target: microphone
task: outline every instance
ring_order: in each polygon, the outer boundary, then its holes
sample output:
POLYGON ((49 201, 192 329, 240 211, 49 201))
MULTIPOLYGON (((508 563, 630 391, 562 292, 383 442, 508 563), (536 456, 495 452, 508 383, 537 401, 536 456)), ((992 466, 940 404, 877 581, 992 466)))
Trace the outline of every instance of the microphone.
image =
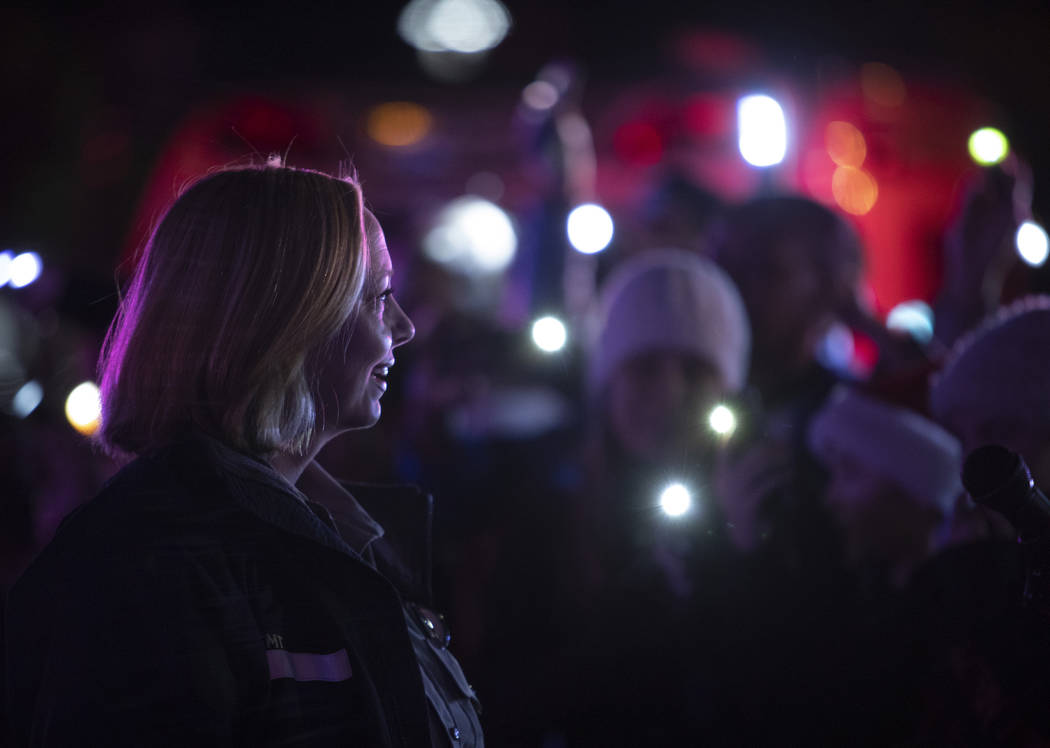
POLYGON ((1039 541, 1050 535, 1050 501, 1035 484, 1028 466, 1020 455, 1000 445, 988 444, 973 450, 965 459, 962 471, 962 483, 974 501, 1000 513, 1017 529, 1019 540, 1025 543, 1039 541))

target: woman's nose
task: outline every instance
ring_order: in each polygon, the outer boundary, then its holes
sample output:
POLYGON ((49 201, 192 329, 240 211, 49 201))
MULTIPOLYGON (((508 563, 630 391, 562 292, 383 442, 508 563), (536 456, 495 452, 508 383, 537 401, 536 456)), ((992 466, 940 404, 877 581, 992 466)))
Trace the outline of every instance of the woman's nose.
POLYGON ((391 326, 393 342, 393 346, 396 347, 408 342, 415 336, 415 328, 411 320, 395 299, 391 298, 393 304, 394 320, 391 326))

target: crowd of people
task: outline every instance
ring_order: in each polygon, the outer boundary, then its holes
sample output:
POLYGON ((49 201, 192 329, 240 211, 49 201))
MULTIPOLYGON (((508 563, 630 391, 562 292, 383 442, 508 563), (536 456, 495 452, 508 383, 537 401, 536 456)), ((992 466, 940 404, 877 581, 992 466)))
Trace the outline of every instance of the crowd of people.
MULTIPOLYGON (((332 477, 419 483, 436 497, 434 609, 418 607, 399 586, 427 690, 431 743, 482 745, 478 717, 490 744, 507 746, 722 745, 1040 745, 1050 741, 1050 717, 1045 712, 1050 636, 1037 611, 1023 605, 1026 559, 1011 525, 967 496, 959 480, 964 456, 984 443, 1002 444, 1026 459, 1037 485, 1050 486, 1050 428, 1043 348, 1050 333, 1050 297, 1003 298, 1001 268, 1022 211, 1010 172, 996 168, 978 173, 945 238, 945 281, 929 342, 887 330, 858 296, 864 257, 859 237, 843 217, 803 196, 764 196, 730 207, 674 178, 642 213, 645 240, 625 247, 602 274, 579 355, 564 354, 556 371, 523 349, 515 332, 470 314, 446 315, 403 351, 411 371, 391 377, 384 426, 335 441, 307 466, 272 460, 270 473, 238 456, 273 450, 290 422, 287 401, 267 406, 274 423, 254 422, 239 443, 205 443, 207 458, 244 477, 327 507, 310 509, 373 569, 394 580, 371 520, 383 515, 364 486, 350 489, 369 512, 334 495, 332 477), (871 341, 879 354, 869 371, 829 367, 822 344, 837 325, 871 341), (691 495, 694 504, 678 518, 661 511, 659 492, 672 482, 691 495), (736 417, 733 428, 712 430, 706 416, 720 404, 736 417), (449 630, 452 641, 430 647, 435 628, 449 630)), ((129 406, 155 401, 171 408, 154 421, 180 425, 186 403, 201 404, 190 420, 225 434, 259 403, 237 400, 242 383, 218 367, 209 376, 210 398, 179 390, 197 383, 144 359, 136 366, 157 378, 120 380, 129 406), (227 399, 242 410, 211 411, 227 399)), ((143 294, 183 271, 175 266, 143 280, 122 320, 175 326, 167 343, 187 346, 174 360, 192 362, 198 342, 180 334, 210 324, 192 304, 177 318, 143 294)), ((150 453, 161 442, 134 418, 110 405, 104 438, 129 453, 150 453)), ((281 385, 306 387, 293 318, 309 306, 274 302, 263 334, 279 330, 295 376, 281 385)), ((370 367, 412 337, 412 325, 389 296, 391 326, 370 367)), ((205 352, 213 369, 238 343, 253 356, 277 343, 233 333, 223 345, 205 352)), ((235 332, 261 325, 258 309, 233 305, 222 322, 235 332)), ((245 288, 282 282, 231 260, 245 288)), ((302 324, 337 331, 337 302, 326 319, 303 318, 302 324)), ((106 359, 130 356, 118 329, 106 359)), ((365 211, 369 247, 383 236, 376 219, 365 211)), ((299 279, 304 288, 335 294, 319 276, 299 279)), ((376 423, 371 411, 329 435, 376 423)), ((348 289, 372 281, 349 276, 330 281, 348 289)), ((405 736, 427 730, 406 711, 405 736)), ((192 256, 191 240, 182 235, 175 257, 192 256)), ((182 469, 180 453, 162 457, 167 470, 182 469)), ((376 703, 395 709, 378 678, 376 703)), ((222 178, 202 181, 222 201, 222 178)), ((362 337, 353 330, 343 340, 352 351, 362 337)), ((195 706, 185 718, 212 720, 195 706)), ((339 544, 314 527, 318 542, 339 544)))
POLYGON ((477 679, 490 736, 507 745, 835 744, 924 745, 1042 744, 1050 735, 1040 704, 1047 641, 1033 612, 1021 606, 1026 566, 1013 529, 1001 516, 972 502, 959 481, 964 456, 983 443, 1001 443, 1025 457, 1037 483, 1046 479, 1041 339, 1047 299, 1033 295, 1009 304, 1001 287, 1016 220, 1023 216, 1009 172, 992 170, 977 174, 945 238, 945 279, 931 341, 888 330, 867 308, 857 292, 864 270, 861 242, 846 220, 813 201, 797 196, 772 196, 707 211, 688 249, 630 247, 606 274, 594 304, 593 327, 580 366, 579 419, 541 436, 500 443, 461 443, 462 453, 421 454, 421 476, 434 476, 443 465, 472 466, 449 483, 430 483, 452 512, 464 491, 478 498, 444 567, 452 625, 470 633, 460 653, 477 679), (829 367, 821 344, 836 324, 872 341, 879 354, 869 372, 829 367), (660 511, 659 491, 674 480, 700 498, 688 515, 674 519, 660 511), (739 420, 733 435, 712 431, 705 416, 718 404, 729 405, 739 420), (471 463, 481 449, 500 453, 471 463))

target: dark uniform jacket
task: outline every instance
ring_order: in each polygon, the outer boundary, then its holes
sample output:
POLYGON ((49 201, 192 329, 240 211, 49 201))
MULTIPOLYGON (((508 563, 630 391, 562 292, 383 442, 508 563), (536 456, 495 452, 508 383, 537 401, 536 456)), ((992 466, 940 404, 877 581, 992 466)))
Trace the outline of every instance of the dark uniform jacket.
POLYGON ((391 746, 482 745, 473 692, 440 637, 440 622, 429 610, 430 497, 414 489, 392 493, 354 488, 358 497, 382 525, 355 551, 328 512, 282 481, 266 466, 207 438, 192 438, 135 460, 108 482, 100 495, 73 513, 11 591, 6 612, 4 673, 13 745, 179 746, 391 746))

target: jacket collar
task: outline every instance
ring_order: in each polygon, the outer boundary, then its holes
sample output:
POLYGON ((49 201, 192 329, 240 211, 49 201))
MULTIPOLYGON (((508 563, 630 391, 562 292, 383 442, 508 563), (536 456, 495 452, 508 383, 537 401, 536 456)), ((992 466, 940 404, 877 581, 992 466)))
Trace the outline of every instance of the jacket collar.
POLYGON ((207 435, 197 433, 147 457, 153 459, 170 459, 193 468, 182 475, 190 483, 199 483, 203 495, 213 493, 217 481, 239 508, 280 529, 350 556, 363 563, 373 565, 363 554, 370 547, 375 559, 374 567, 408 598, 429 605, 431 601, 431 553, 432 497, 416 486, 367 484, 336 481, 322 470, 323 475, 346 494, 336 507, 320 505, 288 482, 266 462, 254 456, 242 453, 207 435))

